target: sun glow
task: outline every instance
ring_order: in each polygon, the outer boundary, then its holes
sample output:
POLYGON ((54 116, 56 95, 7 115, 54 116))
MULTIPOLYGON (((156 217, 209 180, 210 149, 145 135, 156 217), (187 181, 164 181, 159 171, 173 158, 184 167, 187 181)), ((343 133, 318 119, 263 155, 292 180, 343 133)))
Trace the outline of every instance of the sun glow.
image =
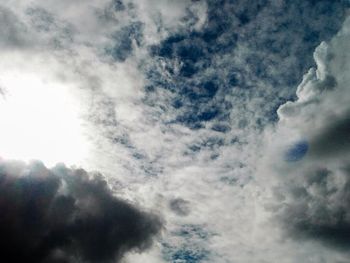
POLYGON ((83 162, 87 155, 88 149, 85 137, 83 133, 82 122, 79 116, 79 104, 69 92, 69 87, 62 83, 46 80, 42 77, 31 73, 8 72, 0 75, 0 157, 8 159, 17 159, 27 161, 34 159, 43 161, 46 165, 51 166, 59 162, 63 162, 69 165, 82 165, 83 162))

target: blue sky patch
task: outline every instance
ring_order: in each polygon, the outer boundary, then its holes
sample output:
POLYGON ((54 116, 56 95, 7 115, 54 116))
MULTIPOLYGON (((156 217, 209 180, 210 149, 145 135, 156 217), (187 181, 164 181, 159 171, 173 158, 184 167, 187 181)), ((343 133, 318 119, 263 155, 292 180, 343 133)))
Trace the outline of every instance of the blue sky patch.
POLYGON ((306 154, 308 150, 309 146, 307 141, 301 141, 295 144, 287 150, 284 157, 287 162, 295 162, 301 160, 306 154))

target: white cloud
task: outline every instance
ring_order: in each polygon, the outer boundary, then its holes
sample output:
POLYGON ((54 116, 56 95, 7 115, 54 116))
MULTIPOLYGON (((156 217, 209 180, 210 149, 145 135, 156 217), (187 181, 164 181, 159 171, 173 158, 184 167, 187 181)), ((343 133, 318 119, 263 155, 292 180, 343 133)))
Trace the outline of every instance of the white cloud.
MULTIPOLYGON (((109 1, 89 1, 89 5, 81 1, 39 1, 28 3, 8 1, 3 3, 18 17, 11 17, 14 28, 0 27, 0 33, 14 37, 0 43, 7 47, 15 45, 19 47, 15 55, 2 49, 1 71, 17 75, 28 72, 35 80, 27 92, 33 107, 40 102, 39 93, 47 99, 45 116, 41 119, 37 109, 34 120, 25 109, 17 115, 27 117, 23 123, 33 120, 44 124, 46 114, 57 115, 56 121, 49 120, 47 130, 40 130, 50 135, 45 144, 55 144, 58 149, 51 161, 79 162, 64 156, 64 149, 76 149, 83 145, 90 145, 89 151, 78 158, 83 159, 85 167, 103 172, 108 178, 110 185, 122 195, 162 214, 167 222, 162 242, 179 247, 185 243, 184 237, 175 234, 185 225, 195 224, 211 238, 206 239, 192 238, 191 247, 211 251, 208 262, 227 262, 233 258, 243 262, 274 262, 277 258, 282 262, 341 262, 345 255, 337 251, 321 250, 323 246, 305 241, 301 246, 293 240, 282 238, 280 229, 265 221, 271 215, 265 208, 266 202, 264 188, 284 180, 286 176, 294 176, 319 163, 316 151, 312 156, 314 139, 332 124, 328 120, 341 120, 348 111, 349 99, 348 93, 349 73, 349 56, 347 51, 349 42, 348 20, 343 29, 333 41, 321 45, 314 55, 319 68, 309 71, 297 90, 298 100, 282 106, 278 111, 280 120, 277 126, 267 130, 267 148, 261 148, 262 135, 255 122, 264 96, 273 96, 274 91, 270 86, 255 79, 249 79, 246 86, 260 85, 266 94, 251 98, 248 92, 240 95, 238 89, 233 89, 231 94, 223 94, 236 106, 230 113, 231 131, 225 134, 210 130, 212 123, 208 122, 203 130, 192 130, 179 124, 167 123, 175 113, 169 105, 170 95, 167 91, 159 91, 156 103, 159 107, 149 107, 144 102, 144 87, 148 81, 143 71, 138 68, 140 61, 148 59, 145 45, 157 43, 169 35, 185 29, 198 30, 206 23, 207 7, 204 1, 161 1, 157 0, 125 1, 126 10, 114 12, 109 1), (113 44, 113 34, 122 28, 138 20, 144 24, 144 43, 139 44, 133 39, 133 53, 122 62, 114 62, 104 51, 105 47, 113 44), (27 7, 41 7, 50 13, 55 22, 48 32, 40 32, 24 24, 40 17, 39 13, 27 13, 27 7), (297 163, 286 163, 283 159, 284 152, 298 140, 307 140, 311 148, 305 159, 297 163), (188 214, 179 216, 169 208, 169 203, 177 197, 187 201, 188 214), (59 101, 62 95, 80 103, 74 104, 74 109, 59 101), (66 39, 60 48, 54 45, 56 37, 66 31, 66 39), (259 158, 265 154, 263 167, 258 165, 259 158), (201 147, 198 152, 189 151, 190 146, 201 147), (46 96, 52 82, 55 92, 46 96), (82 142, 75 137, 87 138, 88 142, 82 142), (219 148, 217 140, 225 142, 219 148), (166 108, 167 115, 160 114, 166 108)), ((161 243, 148 253, 140 255, 130 254, 126 262, 164 262, 161 243)), ((238 63, 244 65, 247 53, 252 52, 242 44, 236 49, 238 63)), ((231 63, 232 55, 214 57, 213 64, 222 66, 231 63)), ((9 149, 17 149, 18 141, 7 141, 9 130, 4 137, 9 149)), ((332 180, 338 185, 344 179, 344 175, 338 171, 332 180)), ((309 191, 316 196, 321 189, 311 187, 309 191)), ((45 159, 44 148, 37 158, 45 159)), ((18 151, 10 157, 23 158, 18 151)), ((15 85, 23 87, 24 78, 15 85)), ((76 156, 76 152, 68 150, 69 154, 76 156)), ((288 64, 293 62, 293 58, 287 58, 288 64)), ((27 152, 26 156, 36 156, 31 152, 27 152)))
MULTIPOLYGON (((274 130, 267 132, 265 156, 261 161, 260 171, 267 176, 260 177, 260 183, 270 190, 271 197, 265 197, 261 203, 265 205, 271 213, 267 212, 266 217, 280 227, 287 240, 309 244, 323 262, 343 262, 348 256, 347 248, 349 242, 346 232, 349 224, 348 205, 349 147, 349 104, 350 96, 349 83, 350 58, 348 52, 350 40, 350 18, 345 21, 341 31, 328 43, 323 42, 316 50, 314 55, 317 65, 317 69, 310 69, 303 79, 297 90, 298 99, 293 102, 288 102, 280 107, 278 111, 280 120, 274 130), (297 151, 294 145, 302 141, 307 145, 307 151, 297 151), (291 161, 286 160, 285 156, 287 152, 299 156, 291 161), (326 256, 323 251, 331 255, 326 256)), ((301 250, 311 260, 306 262, 312 262, 310 254, 306 252, 309 247, 301 250)))

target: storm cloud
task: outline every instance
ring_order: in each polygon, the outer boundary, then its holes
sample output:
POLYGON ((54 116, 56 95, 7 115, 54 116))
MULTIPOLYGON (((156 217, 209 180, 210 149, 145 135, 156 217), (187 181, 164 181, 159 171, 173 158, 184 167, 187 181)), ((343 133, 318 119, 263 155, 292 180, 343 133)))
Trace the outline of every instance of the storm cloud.
POLYGON ((349 103, 350 99, 348 74, 344 74, 349 68, 348 50, 350 21, 348 18, 344 24, 343 29, 328 43, 323 42, 316 50, 314 57, 317 64, 317 69, 311 69, 305 76, 297 91, 298 100, 281 105, 278 111, 280 120, 276 127, 277 131, 274 135, 277 141, 272 147, 276 149, 278 144, 283 145, 295 141, 294 145, 285 153, 289 157, 278 163, 274 163, 272 172, 276 174, 273 191, 276 203, 270 207, 289 236, 299 240, 313 240, 338 251, 344 250, 348 251, 350 247, 350 165, 349 157, 350 151, 350 138, 349 103))
POLYGON ((77 262, 98 263, 118 262, 126 252, 131 251, 141 252, 152 245, 152 238, 161 230, 161 220, 153 214, 144 212, 135 206, 114 196, 109 189, 107 184, 99 174, 90 174, 81 169, 70 169, 61 164, 49 170, 41 162, 34 162, 28 165, 23 163, 12 161, 0 161, 0 208, 1 212, 0 221, 0 252, 2 259, 9 263, 21 262, 36 263, 53 262, 70 263, 77 262))
POLYGON ((315 168, 302 175, 304 179, 303 184, 291 184, 286 189, 289 193, 284 207, 279 211, 279 215, 284 227, 293 238, 300 239, 310 239, 318 241, 332 248, 341 250, 350 248, 350 183, 349 179, 350 173, 349 167, 337 170, 329 170, 326 168, 315 168))

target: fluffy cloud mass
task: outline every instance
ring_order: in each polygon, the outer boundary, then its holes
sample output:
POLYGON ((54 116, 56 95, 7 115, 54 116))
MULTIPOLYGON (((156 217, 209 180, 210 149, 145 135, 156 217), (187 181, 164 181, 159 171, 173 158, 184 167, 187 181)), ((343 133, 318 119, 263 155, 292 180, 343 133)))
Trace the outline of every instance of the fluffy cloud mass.
POLYGON ((145 213, 134 206, 114 196, 108 188, 107 183, 98 175, 92 175, 81 169, 70 169, 62 165, 58 165, 51 169, 46 168, 42 163, 34 162, 29 165, 14 161, 0 162, 0 189, 1 193, 0 204, 1 213, 0 224, 0 249, 2 257, 8 262, 64 262, 68 263, 79 262, 118 262, 127 251, 132 250, 141 251, 150 246, 154 235, 158 233, 161 227, 161 220, 154 215, 145 213))
POLYGON ((297 100, 293 102, 288 102, 280 107, 278 111, 280 120, 273 135, 276 142, 272 144, 271 149, 279 148, 279 153, 274 151, 273 156, 291 155, 292 159, 279 160, 279 164, 273 164, 276 182, 272 191, 277 201, 271 208, 287 230, 290 237, 319 241, 333 249, 348 251, 350 243, 349 185, 349 156, 350 150, 349 146, 350 136, 349 113, 350 107, 349 83, 350 58, 347 51, 350 43, 350 20, 347 19, 341 31, 328 43, 322 42, 313 55, 317 64, 317 69, 312 68, 304 77, 297 90, 297 100))

